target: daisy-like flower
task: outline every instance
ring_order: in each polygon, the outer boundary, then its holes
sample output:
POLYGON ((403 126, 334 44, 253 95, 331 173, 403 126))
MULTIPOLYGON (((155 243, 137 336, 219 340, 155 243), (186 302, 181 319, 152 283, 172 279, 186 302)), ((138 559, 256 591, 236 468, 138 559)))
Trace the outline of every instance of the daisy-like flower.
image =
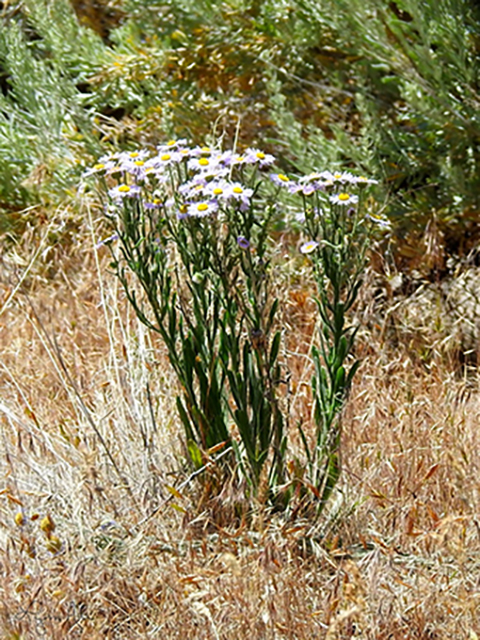
POLYGON ((218 204, 213 201, 202 201, 188 205, 187 214, 192 217, 205 217, 210 215, 216 212, 218 208, 218 204))
POLYGON ((190 151, 191 157, 217 157, 221 156, 221 152, 208 146, 197 146, 190 151))
POLYGON ((236 165, 242 165, 247 164, 247 158, 245 154, 240 154, 234 153, 232 157, 232 161, 231 164, 236 165))
POLYGON ((140 196, 141 188, 137 185, 133 185, 121 184, 109 190, 108 193, 112 200, 113 200, 117 203, 121 203, 124 198, 132 198, 140 196))
POLYGON ((253 189, 249 188, 246 188, 238 182, 227 184, 225 196, 229 199, 233 199, 241 203, 241 209, 244 210, 250 205, 251 198, 253 194, 253 189))
POLYGON ((392 225, 390 221, 386 218, 385 217, 376 215, 377 214, 368 213, 365 217, 373 222, 379 226, 386 229, 390 229, 392 225))
POLYGON ((335 186, 335 184, 334 180, 324 180, 324 181, 320 183, 321 189, 324 190, 331 188, 335 186))
POLYGON ((111 153, 108 153, 100 157, 98 160, 99 163, 106 163, 112 161, 117 161, 119 157, 119 152, 115 152, 111 153))
POLYGON ((330 201, 334 204, 346 205, 350 206, 358 202, 358 196, 353 195, 346 192, 342 192, 335 195, 330 196, 330 201))
POLYGON ((351 173, 347 172, 341 172, 337 171, 332 173, 330 179, 334 180, 335 182, 339 182, 343 184, 347 183, 350 184, 355 184, 355 178, 351 173))
POLYGON ((101 173, 109 173, 118 163, 118 153, 113 153, 104 155, 98 159, 98 162, 94 166, 89 168, 84 172, 82 177, 87 177, 94 174, 101 173))
POLYGON ((138 150, 140 151, 135 150, 130 152, 122 152, 118 154, 118 162, 120 165, 126 162, 133 161, 146 161, 150 155, 150 152, 147 150, 138 150))
POLYGON ((301 190, 303 194, 303 195, 308 196, 312 195, 314 192, 321 189, 321 187, 320 183, 309 183, 302 186, 301 190))
POLYGON ((81 177, 88 177, 95 174, 107 172, 109 168, 113 167, 116 164, 115 161, 111 161, 107 162, 99 162, 93 166, 84 171, 81 177))
POLYGON ((305 196, 311 196, 315 192, 324 188, 322 183, 316 182, 301 184, 290 181, 287 186, 288 192, 294 194, 301 193, 305 196))
POLYGON ((207 183, 211 181, 219 180, 229 175, 230 169, 227 167, 219 163, 215 163, 204 171, 202 171, 192 178, 195 180, 196 179, 204 181, 207 183))
POLYGON ((132 160, 128 159, 123 161, 119 167, 120 170, 125 172, 133 176, 138 180, 143 180, 146 175, 146 164, 144 160, 132 160))
POLYGON ((354 181, 356 185, 361 186, 374 184, 378 184, 378 181, 373 179, 368 178, 364 176, 354 177, 354 181))
POLYGON ((207 183, 206 180, 193 179, 184 183, 178 187, 178 192, 185 198, 191 198, 196 196, 203 195, 205 187, 207 183))
POLYGON ((270 177, 273 183, 279 186, 285 187, 291 183, 291 181, 289 177, 283 174, 279 173, 280 174, 271 174, 270 177))
POLYGON ((214 155, 204 156, 190 158, 187 163, 188 170, 204 173, 210 175, 216 175, 220 171, 227 171, 226 167, 222 164, 219 154, 214 155))
POLYGON ((244 250, 246 250, 250 247, 250 243, 245 237, 241 236, 240 235, 237 239, 237 243, 240 248, 244 250))
POLYGON ((244 155, 246 164, 258 164, 261 168, 269 166, 275 162, 275 158, 272 154, 267 154, 260 150, 255 148, 250 148, 246 150, 244 155))
POLYGON ((230 197, 230 193, 231 185, 228 181, 224 180, 219 180, 210 182, 205 185, 205 193, 214 198, 218 200, 226 200, 230 197))
POLYGON ((145 209, 156 209, 160 208, 162 204, 162 200, 159 198, 153 198, 153 200, 144 202, 143 205, 145 209))
POLYGON ((125 170, 124 163, 119 164, 118 162, 115 162, 107 168, 106 173, 108 175, 117 175, 118 177, 118 174, 125 173, 125 170))
POLYGON ((323 174, 326 172, 321 173, 317 172, 311 172, 310 174, 303 176, 299 179, 299 183, 308 183, 321 181, 325 179, 325 175, 323 174))
POLYGON ((162 145, 157 146, 157 150, 159 155, 167 153, 173 150, 179 150, 184 148, 187 143, 187 139, 180 139, 178 140, 171 140, 166 143, 162 145))
POLYGON ((307 196, 312 194, 315 191, 321 190, 324 191, 327 186, 333 186, 334 182, 333 180, 326 180, 330 172, 313 172, 309 174, 300 178, 298 183, 302 185, 301 190, 303 194, 307 196))
POLYGON ((218 155, 218 159, 221 164, 226 167, 229 167, 234 164, 234 161, 237 156, 235 152, 231 150, 228 150, 223 152, 218 155))
POLYGON ((146 164, 147 167, 153 167, 157 171, 161 171, 165 168, 173 164, 181 163, 184 157, 180 151, 172 150, 167 150, 163 152, 160 152, 154 157, 149 160, 146 164))
POLYGON ((291 180, 286 184, 287 189, 289 193, 294 194, 301 192, 304 186, 291 180))
MULTIPOLYGON (((181 204, 176 210, 176 217, 180 220, 182 220, 188 217, 189 217, 188 210, 189 205, 185 204, 181 204)), ((173 199, 167 201, 169 204, 169 208, 173 208, 175 207, 175 203, 173 199)))
POLYGON ((311 240, 310 241, 303 243, 300 248, 300 252, 303 254, 309 254, 313 252, 318 248, 319 244, 318 242, 311 240))

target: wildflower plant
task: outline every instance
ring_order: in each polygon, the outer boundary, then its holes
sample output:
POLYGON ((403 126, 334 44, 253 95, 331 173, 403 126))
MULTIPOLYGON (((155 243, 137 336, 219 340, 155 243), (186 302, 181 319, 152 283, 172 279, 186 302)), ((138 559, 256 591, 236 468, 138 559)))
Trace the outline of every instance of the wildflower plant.
POLYGON ((278 361, 281 335, 274 324, 279 301, 271 294, 270 268, 271 254, 270 233, 277 209, 263 190, 262 169, 273 162, 273 157, 253 148, 242 155, 204 147, 189 147, 183 139, 159 146, 155 154, 137 151, 106 156, 85 173, 99 176, 108 194, 107 212, 119 241, 119 246, 110 245, 115 269, 140 320, 162 337, 181 389, 177 402, 177 409, 185 430, 190 461, 199 469, 208 463, 213 452, 231 449, 235 457, 224 455, 224 467, 237 461, 250 487, 250 495, 257 495, 267 461, 271 467, 266 475, 270 487, 278 485, 284 474, 285 437, 283 431, 283 416, 278 404, 277 389, 280 373, 278 361), (143 298, 131 284, 130 271, 134 274, 143 291, 143 298), (235 437, 231 426, 232 420, 236 428, 235 437))
POLYGON ((375 225, 388 226, 388 220, 366 213, 364 205, 366 188, 377 181, 362 177, 355 177, 351 173, 323 171, 309 174, 296 181, 284 176, 271 176, 277 185, 282 185, 301 202, 301 213, 295 216, 302 225, 306 240, 300 245, 300 251, 311 260, 317 292, 316 303, 319 314, 320 326, 318 346, 312 348, 314 370, 312 381, 315 433, 312 445, 300 424, 300 432, 307 461, 307 472, 302 479, 302 488, 307 487, 314 496, 319 512, 325 506, 338 480, 341 470, 340 461, 341 416, 353 378, 360 364, 352 352, 358 327, 349 323, 348 318, 361 286, 367 260, 367 250, 375 225))
MULTIPOLYGON (((302 202, 301 222, 306 239, 299 250, 311 260, 317 288, 316 300, 320 318, 320 342, 312 351, 315 370, 313 381, 315 440, 313 446, 301 428, 307 464, 302 486, 310 488, 321 511, 340 476, 341 413, 359 363, 351 355, 357 329, 346 321, 361 286, 371 228, 382 219, 363 214, 364 193, 373 181, 347 173, 315 172, 295 180, 282 173, 271 173, 274 157, 257 149, 247 149, 243 154, 206 147, 190 147, 182 139, 159 146, 154 154, 143 150, 105 156, 84 175, 98 175, 109 198, 104 207, 120 243, 110 243, 114 267, 140 320, 161 336, 181 390, 176 400, 178 413, 183 424, 190 461, 199 470, 209 465, 220 471, 220 481, 234 468, 240 468, 249 486, 248 496, 258 496, 261 488, 267 485, 269 497, 277 503, 286 503, 299 478, 287 478, 287 416, 280 388, 282 373, 279 358, 282 335, 276 318, 279 304, 271 278, 271 264, 275 250, 272 232, 286 197, 302 202), (212 454, 222 450, 222 466, 212 465, 212 454), (134 274, 143 294, 131 283, 130 273, 134 274)), ((210 484, 212 474, 204 474, 210 484)))

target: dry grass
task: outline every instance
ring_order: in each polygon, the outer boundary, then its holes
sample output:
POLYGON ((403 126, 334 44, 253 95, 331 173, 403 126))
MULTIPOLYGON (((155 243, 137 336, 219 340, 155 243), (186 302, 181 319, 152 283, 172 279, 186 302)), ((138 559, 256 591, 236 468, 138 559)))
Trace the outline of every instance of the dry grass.
MULTIPOLYGON (((131 314, 104 261, 98 270, 88 238, 56 261, 54 278, 42 278, 41 256, 0 317, 0 414, 3 475, 0 487, 0 625, 3 639, 115 638, 268 639, 476 639, 480 634, 480 530, 479 515, 480 406, 475 379, 465 382, 434 355, 426 365, 400 343, 395 349, 381 337, 385 332, 374 324, 359 346, 365 358, 344 417, 344 473, 338 498, 321 524, 264 515, 260 507, 248 526, 215 526, 201 507, 193 481, 173 495, 167 488, 183 482, 181 444, 172 399, 175 390, 160 348, 131 314)), ((289 344, 294 394, 291 402, 298 417, 308 415, 308 395, 302 382, 309 379, 309 362, 304 356, 312 327, 309 307, 302 289, 290 289, 285 323, 297 328, 298 344, 289 344)), ((14 260, 5 258, 0 285, 0 300, 7 300, 16 287, 14 260)), ((29 261, 25 259, 17 269, 21 275, 29 261)))

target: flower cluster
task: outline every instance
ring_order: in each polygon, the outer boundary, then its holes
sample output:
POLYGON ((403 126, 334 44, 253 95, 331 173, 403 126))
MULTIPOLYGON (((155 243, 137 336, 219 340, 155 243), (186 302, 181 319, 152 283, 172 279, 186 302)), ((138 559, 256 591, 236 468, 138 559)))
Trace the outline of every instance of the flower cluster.
MULTIPOLYGON (((242 153, 205 146, 190 146, 184 138, 158 146, 155 153, 145 150, 119 152, 101 157, 96 165, 84 172, 84 176, 97 175, 105 177, 109 185, 108 194, 114 205, 120 205, 127 199, 136 199, 140 201, 144 209, 160 209, 175 213, 178 219, 195 218, 209 218, 214 215, 221 215, 229 207, 241 212, 249 211, 259 181, 252 178, 252 174, 258 177, 275 163, 275 157, 256 148, 248 148, 242 153)), ((287 197, 302 197, 303 211, 298 211, 298 206, 294 207, 296 220, 301 223, 310 240, 301 246, 301 252, 305 254, 312 253, 319 245, 307 211, 316 218, 323 216, 328 208, 344 209, 346 215, 351 217, 360 208, 365 186, 377 184, 376 180, 362 176, 355 176, 351 172, 324 170, 293 178, 283 173, 269 173, 270 183, 287 193, 287 197)), ((388 229, 388 219, 367 213, 363 219, 388 229)))
POLYGON ((325 221, 329 222, 335 226, 340 226, 345 230, 345 219, 349 218, 358 222, 370 221, 385 229, 391 228, 389 221, 384 217, 370 213, 360 215, 362 194, 366 186, 378 184, 378 181, 364 176, 356 176, 349 172, 331 171, 326 170, 312 172, 297 179, 292 178, 282 173, 271 174, 270 178, 273 184, 293 195, 302 197, 303 210, 299 211, 295 206, 296 213, 294 215, 296 221, 301 224, 307 234, 311 239, 300 245, 300 252, 304 254, 314 253, 322 244, 322 239, 325 229, 325 221), (323 218, 324 224, 319 226, 316 221, 323 218), (312 197, 315 204, 311 205, 312 197), (331 208, 330 214, 326 211, 331 208))
MULTIPOLYGON (((287 188, 290 193, 294 194, 299 193, 305 196, 312 196, 316 191, 328 192, 339 187, 343 189, 342 193, 348 194, 348 187, 360 187, 378 183, 376 180, 370 179, 363 176, 358 177, 348 172, 333 172, 326 170, 321 172, 316 171, 301 177, 296 181, 283 174, 271 174, 271 179, 274 184, 287 188)), ((335 203, 339 203, 336 199, 331 201, 335 203)), ((341 194, 335 194, 334 197, 341 194)))
POLYGON ((264 169, 275 163, 274 157, 255 148, 249 148, 242 154, 231 151, 223 151, 205 146, 188 147, 186 140, 176 140, 157 147, 157 153, 153 155, 146 150, 116 153, 99 158, 98 163, 84 173, 85 177, 96 174, 116 179, 117 185, 109 189, 108 194, 115 204, 120 204, 126 198, 141 198, 143 206, 147 208, 159 207, 163 204, 175 207, 178 217, 204 217, 216 213, 221 207, 233 203, 243 211, 249 209, 254 190, 244 185, 237 176, 241 178, 245 167, 264 169), (174 182, 176 188, 170 189, 174 182))

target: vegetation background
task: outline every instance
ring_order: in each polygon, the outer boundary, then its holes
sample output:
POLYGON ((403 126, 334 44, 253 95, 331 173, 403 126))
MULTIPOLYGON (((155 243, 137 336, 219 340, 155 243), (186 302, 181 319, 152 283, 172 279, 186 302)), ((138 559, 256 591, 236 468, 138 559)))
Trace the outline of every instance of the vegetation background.
MULTIPOLYGON (((480 189, 480 10, 474 0, 399 0, 151 1, 4 0, 0 5, 0 227, 3 233, 0 287, 0 409, 2 432, 0 627, 4 639, 73 638, 354 638, 389 639, 479 638, 480 584, 479 461, 477 347, 479 331, 478 224, 480 189), (363 361, 344 416, 343 477, 337 499, 320 523, 266 514, 260 505, 248 525, 229 519, 229 489, 212 505, 190 478, 171 405, 174 391, 162 348, 135 320, 108 267, 108 256, 98 244, 105 236, 100 209, 89 208, 76 191, 83 171, 105 152, 155 145, 175 136, 201 142, 220 138, 229 147, 237 137, 239 148, 255 145, 277 155, 285 172, 330 168, 356 169, 382 182, 376 197, 393 224, 390 236, 371 250, 371 267, 355 317, 363 325, 356 353, 363 361)), ((292 337, 283 356, 292 374, 292 414, 307 423, 311 413, 309 349, 315 324, 312 285, 302 259, 290 258, 277 279, 283 297, 282 322, 292 337)))

